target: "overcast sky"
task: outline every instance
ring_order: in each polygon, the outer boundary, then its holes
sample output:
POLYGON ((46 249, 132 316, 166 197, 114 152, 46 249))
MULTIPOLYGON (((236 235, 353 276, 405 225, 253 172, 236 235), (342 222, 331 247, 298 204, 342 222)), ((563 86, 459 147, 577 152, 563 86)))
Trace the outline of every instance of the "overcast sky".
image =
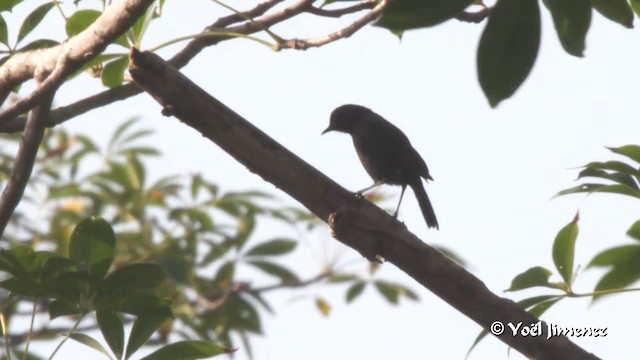
MULTIPOLYGON (((612 156, 604 147, 639 143, 638 98, 639 33, 610 22, 595 12, 583 60, 567 55, 559 44, 548 12, 543 8, 543 35, 537 61, 524 87, 494 110, 490 108, 477 83, 475 64, 476 47, 484 24, 468 24, 453 20, 434 28, 406 33, 401 41, 383 29, 368 27, 348 39, 305 52, 287 51, 275 53, 251 41, 233 40, 205 50, 184 71, 191 79, 318 169, 348 189, 356 190, 370 184, 370 179, 360 165, 348 135, 333 133, 320 137, 332 109, 347 102, 370 107, 403 130, 426 161, 435 180, 426 186, 440 222, 440 231, 428 230, 413 196, 408 192, 398 217, 425 242, 451 247, 471 264, 470 270, 494 292, 515 300, 549 292, 503 293, 515 275, 537 264, 552 269, 551 245, 556 233, 580 211, 580 235, 578 239, 576 264, 585 265, 597 251, 631 241, 623 235, 640 213, 638 202, 614 195, 575 196, 551 199, 556 192, 575 185, 576 167, 595 160, 609 160, 612 156)), ((408 285, 417 291, 422 301, 392 307, 370 289, 352 305, 343 305, 344 288, 311 287, 297 292, 284 291, 271 296, 277 315, 264 317, 265 336, 253 340, 256 359, 462 359, 481 328, 389 264, 385 264, 380 275, 408 285), (314 308, 314 296, 323 296, 335 306, 327 319, 314 308)), ((132 114, 143 117, 143 125, 158 130, 154 142, 164 150, 165 156, 154 162, 153 174, 202 172, 226 190, 254 188, 268 191, 293 204, 288 196, 235 162, 230 156, 175 119, 162 117, 157 103, 144 94, 66 122, 63 126, 71 132, 88 132, 106 141, 105 135, 132 114)), ((590 307, 588 299, 565 300, 545 314, 545 321, 562 326, 608 327, 607 338, 572 338, 575 342, 604 359, 628 359, 635 350, 638 294, 631 293, 609 297, 590 307)), ((164 18, 154 23, 142 47, 150 47, 179 36, 195 33, 227 12, 209 1, 167 1, 164 18)), ((337 256, 355 271, 368 265, 357 253, 338 244, 325 228, 302 238, 298 255, 284 259, 285 264, 303 275, 313 275, 337 256)), ((347 24, 354 19, 321 20, 305 17, 271 29, 284 38, 324 34, 347 24)), ((496 339, 486 338, 472 353, 470 359, 524 359, 496 339)), ((57 97, 56 104, 63 105, 101 89, 96 80, 83 75, 57 97)), ((100 359, 100 355, 84 348, 65 346, 57 358, 100 359)), ((601 273, 591 270, 579 274, 574 290, 589 293, 601 273)), ((391 197, 386 207, 393 208, 400 188, 386 187, 383 191, 391 197)), ((181 48, 181 44, 160 51, 166 58, 181 48)), ((253 2, 243 0, 232 3, 238 8, 250 7, 253 2)), ((20 10, 35 6, 32 1, 14 13, 17 19, 25 15, 20 10)), ((236 359, 246 359, 245 351, 239 349, 236 359)), ((266 228, 263 233, 278 233, 282 229, 266 228)))

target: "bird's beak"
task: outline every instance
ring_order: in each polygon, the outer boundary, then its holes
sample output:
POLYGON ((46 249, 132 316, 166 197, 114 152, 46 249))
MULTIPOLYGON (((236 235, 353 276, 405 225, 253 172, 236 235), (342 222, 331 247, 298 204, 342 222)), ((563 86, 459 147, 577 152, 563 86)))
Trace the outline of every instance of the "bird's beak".
POLYGON ((332 131, 334 129, 331 126, 330 124, 329 127, 328 127, 320 134, 323 135, 328 132, 332 131))

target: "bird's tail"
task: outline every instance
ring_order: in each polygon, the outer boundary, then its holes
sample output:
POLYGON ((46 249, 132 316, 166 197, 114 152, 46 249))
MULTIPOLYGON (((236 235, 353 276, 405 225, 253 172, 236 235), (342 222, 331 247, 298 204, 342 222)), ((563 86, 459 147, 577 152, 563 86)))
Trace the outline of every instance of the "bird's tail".
POLYGON ((439 228, 438 222, 433 208, 425 189, 420 178, 419 178, 414 182, 408 185, 412 186, 411 187, 418 201, 419 205, 427 224, 429 228, 439 228))

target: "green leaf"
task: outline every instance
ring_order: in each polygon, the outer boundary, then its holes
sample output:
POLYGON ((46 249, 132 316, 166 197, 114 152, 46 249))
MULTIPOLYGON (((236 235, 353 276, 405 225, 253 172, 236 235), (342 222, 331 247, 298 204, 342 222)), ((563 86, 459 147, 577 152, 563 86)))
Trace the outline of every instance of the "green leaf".
POLYGON ((135 146, 137 147, 132 147, 125 149, 127 153, 134 155, 159 156, 161 153, 158 149, 149 147, 139 146, 135 146))
POLYGON ((628 229, 627 234, 629 236, 635 240, 640 241, 640 220, 638 220, 628 229))
POLYGON ((544 0, 544 3, 551 13, 559 39, 564 49, 570 54, 582 58, 585 47, 585 38, 590 26, 592 9, 590 0, 544 0))
POLYGON ((555 196, 565 195, 579 193, 593 193, 597 192, 604 193, 612 193, 630 196, 640 199, 640 191, 636 190, 632 188, 627 185, 622 184, 604 185, 600 184, 588 183, 589 184, 584 184, 558 192, 555 196))
MULTIPOLYGON (((249 211, 249 213, 245 215, 240 215, 237 222, 236 229, 237 231, 234 238, 234 242, 238 250, 242 249, 251 235, 253 234, 255 228, 256 218, 254 211, 249 211)), ((238 205, 243 206, 239 202, 232 205, 237 209, 238 205)))
POLYGON ((452 250, 444 246, 438 245, 434 245, 433 248, 434 248, 441 253, 457 263, 461 266, 464 267, 468 267, 468 264, 466 260, 462 258, 463 257, 452 250))
POLYGON ((477 53, 477 62, 479 82, 491 106, 495 107, 503 100, 513 95, 527 77, 536 59, 540 42, 540 14, 537 0, 498 0, 489 18, 487 25, 482 34, 477 53))
POLYGON ((28 279, 22 280, 18 280, 15 278, 9 278, 0 282, 0 288, 6 289, 14 294, 29 297, 43 297, 44 293, 42 291, 41 285, 28 279))
POLYGON ((284 239, 276 239, 265 242, 257 245, 248 251, 245 255, 248 256, 270 256, 283 255, 288 253, 295 249, 297 242, 292 240, 282 238, 284 239))
POLYGON ((102 14, 100 11, 91 9, 85 9, 74 12, 69 18, 68 16, 65 26, 66 34, 70 37, 74 36, 83 31, 87 28, 102 14))
POLYGON ((557 299, 552 299, 547 301, 541 302, 535 305, 527 311, 537 317, 539 317, 544 313, 552 306, 554 305, 562 299, 562 297, 558 297, 557 299))
POLYGON ((51 320, 61 316, 65 316, 79 314, 81 311, 77 304, 67 300, 63 299, 56 299, 49 305, 48 309, 49 315, 51 320))
POLYGON ((332 274, 327 279, 329 283, 337 283, 350 282, 359 279, 355 276, 350 274, 332 274))
POLYGON ((102 285, 101 291, 105 293, 112 292, 122 292, 144 290, 151 290, 156 288, 162 284, 166 279, 166 274, 164 270, 160 265, 151 263, 134 263, 122 267, 109 274, 102 285))
POLYGON ((261 334, 262 332, 260 317, 256 308, 249 302, 241 296, 236 294, 228 297, 226 310, 230 316, 230 320, 229 327, 237 329, 239 331, 246 331, 257 334, 261 334))
POLYGON ((636 190, 639 190, 634 177, 625 173, 613 172, 608 172, 604 170, 589 168, 583 170, 579 173, 578 178, 592 177, 605 179, 610 180, 616 182, 620 184, 626 185, 636 190))
POLYGON ((19 52, 23 52, 32 50, 41 49, 47 48, 59 45, 59 42, 54 40, 46 39, 39 39, 32 42, 31 42, 17 50, 19 52))
POLYGON ((8 273, 19 279, 26 279, 30 277, 25 266, 26 264, 31 262, 32 260, 26 257, 32 257, 34 252, 29 246, 24 245, 14 247, 8 250, 0 249, 0 270, 8 273))
POLYGON ((608 161, 606 162, 592 162, 586 165, 585 164, 585 168, 590 169, 609 170, 618 172, 634 176, 640 176, 640 170, 632 166, 620 161, 608 161))
POLYGON ((72 333, 69 337, 74 340, 93 349, 98 351, 102 353, 110 359, 112 359, 107 351, 98 341, 87 335, 80 333, 72 333))
POLYGON ((607 249, 594 256, 587 266, 587 268, 594 267, 619 266, 626 264, 632 263, 636 260, 640 264, 640 246, 636 245, 625 245, 607 249))
POLYGON ((382 27, 396 32, 433 26, 450 19, 462 12, 466 8, 472 4, 474 0, 399 0, 390 2, 380 19, 373 25, 382 27))
POLYGON ((42 272, 41 279, 43 284, 49 285, 53 282, 60 276, 66 273, 72 272, 77 270, 74 262, 67 258, 58 256, 54 256, 47 259, 46 260, 42 268, 42 272))
POLYGON ((116 239, 114 231, 111 227, 103 218, 97 217, 90 217, 79 223, 72 234, 69 246, 69 257, 77 264, 79 269, 86 270, 91 274, 99 278, 103 278, 107 272, 113 260, 116 239))
POLYGON ((397 285, 399 290, 399 293, 409 299, 412 300, 416 301, 420 299, 419 298, 417 294, 415 292, 408 288, 400 285, 397 285))
POLYGON ((549 280, 550 276, 553 275, 551 271, 543 267, 533 267, 518 275, 512 280, 511 285, 506 291, 515 291, 529 288, 539 286, 547 287, 551 287, 549 280))
POLYGON ((628 28, 633 28, 633 12, 627 0, 590 0, 594 9, 607 18, 628 28))
POLYGON ((554 263, 558 271, 564 280, 568 288, 571 288, 573 277, 573 267, 575 251, 575 245, 578 234, 578 221, 579 217, 577 213, 575 218, 558 232, 553 245, 552 254, 554 263))
POLYGON ((132 126, 140 120, 136 117, 132 117, 117 127, 112 136, 108 144, 108 152, 111 153, 115 152, 122 141, 123 137, 132 126))
POLYGON ((214 278, 213 283, 219 285, 223 285, 228 282, 232 279, 235 273, 235 262, 231 261, 228 261, 221 266, 218 270, 214 278))
MULTIPOLYGON (((103 13, 99 11, 91 9, 83 9, 77 11, 70 16, 67 20, 65 26, 66 32, 69 37, 76 35, 83 31, 96 21, 95 20, 103 13)), ((114 43, 120 45, 129 49, 129 45, 128 41, 124 35, 120 35, 114 43)))
POLYGON ((138 316, 143 315, 149 315, 169 317, 173 317, 170 306, 170 301, 167 299, 163 299, 156 295, 145 292, 131 291, 130 292, 114 294, 106 294, 101 296, 96 299, 96 307, 101 308, 114 310, 138 316))
POLYGON ((156 8, 155 6, 149 6, 143 16, 139 17, 132 27, 129 31, 131 41, 135 47, 140 48, 141 42, 151 20, 153 19, 156 8))
POLYGON ((144 315, 139 315, 136 319, 131 330, 126 350, 126 359, 129 359, 140 347, 144 345, 153 334, 168 318, 164 316, 144 315))
POLYGON ((129 63, 129 56, 124 56, 116 60, 110 62, 105 65, 102 72, 102 76, 101 76, 103 85, 111 88, 122 85, 124 78, 124 74, 128 67, 129 63))
POLYGON ((320 312, 322 315, 327 316, 331 313, 332 307, 330 303, 324 298, 320 297, 316 297, 315 302, 316 307, 320 312))
POLYGON ((223 346, 203 341, 190 340, 192 341, 181 341, 165 346, 140 360, 186 360, 207 358, 229 352, 223 346))
POLYGON ((24 0, 2 0, 4 1, 0 1, 0 12, 7 11, 11 11, 15 5, 16 5, 22 2, 24 0))
POLYGON ((200 190, 204 184, 202 177, 200 174, 196 174, 191 177, 191 187, 190 187, 192 199, 196 199, 198 195, 200 190))
POLYGON ((8 47, 9 47, 8 38, 8 30, 7 25, 4 19, 0 13, 0 42, 8 47))
POLYGON ((395 305, 398 304, 399 296, 399 292, 397 287, 395 284, 384 281, 374 281, 374 284, 379 293, 390 303, 395 305))
POLYGON ((640 0, 631 0, 630 2, 633 9, 636 14, 636 15, 640 17, 640 0))
POLYGON ((550 301, 554 301, 560 299, 564 297, 564 295, 542 295, 540 296, 536 296, 518 301, 517 304, 522 308, 527 310, 536 306, 536 305, 550 301))
POLYGON ((286 283, 295 283, 299 282, 297 275, 292 272, 288 269, 280 265, 271 262, 261 261, 254 260, 247 263, 257 268, 270 275, 274 276, 278 278, 282 281, 286 283))
POLYGON ((347 303, 350 303, 362 294, 366 284, 365 282, 357 282, 352 285, 352 287, 351 285, 347 291, 346 296, 345 298, 347 303))
POLYGON ((55 5, 54 2, 48 2, 38 7, 29 14, 25 19, 21 25, 17 39, 17 43, 24 39, 32 30, 36 28, 46 15, 49 11, 55 5))
POLYGON ((124 328, 122 320, 118 314, 113 311, 106 309, 97 309, 96 315, 98 324, 103 335, 107 343, 115 355, 118 360, 122 357, 124 346, 124 328))
POLYGON ((612 193, 623 195, 634 197, 640 199, 640 191, 637 190, 625 184, 615 184, 611 185, 603 185, 596 189, 591 192, 612 193))
MULTIPOLYGON (((101 281, 97 277, 83 271, 81 272, 73 271, 64 273, 56 277, 54 281, 54 289, 56 293, 56 298, 67 300, 78 304, 88 297, 94 296, 96 284, 101 281)), ((88 310, 93 305, 85 303, 88 310)))
POLYGON ((636 162, 640 163, 640 146, 638 145, 626 145, 621 147, 613 148, 608 148, 608 149, 617 154, 623 155, 627 157, 628 157, 636 162))
POLYGON ((465 359, 469 358, 469 356, 472 351, 482 339, 486 337, 489 333, 487 330, 482 330, 475 339, 474 341, 468 350, 465 359))
MULTIPOLYGON (((616 266, 615 266, 600 279, 594 288, 594 292, 598 292, 610 290, 621 290, 640 279, 640 268, 638 268, 638 258, 633 259, 635 260, 624 263, 620 263, 616 266)), ((601 294, 597 294, 593 296, 593 302, 606 295, 613 294, 611 293, 605 293, 601 294)))
POLYGON ((137 192, 141 190, 145 183, 146 171, 143 164, 140 161, 137 156, 132 154, 128 154, 126 164, 131 184, 133 189, 137 192))
MULTIPOLYGON (((132 143, 136 140, 144 138, 154 134, 155 132, 154 130, 148 129, 143 129, 141 130, 137 130, 125 135, 122 136, 124 136, 121 140, 121 144, 123 145, 132 143)), ((128 148, 126 149, 122 149, 119 153, 123 154, 132 150, 128 148)))

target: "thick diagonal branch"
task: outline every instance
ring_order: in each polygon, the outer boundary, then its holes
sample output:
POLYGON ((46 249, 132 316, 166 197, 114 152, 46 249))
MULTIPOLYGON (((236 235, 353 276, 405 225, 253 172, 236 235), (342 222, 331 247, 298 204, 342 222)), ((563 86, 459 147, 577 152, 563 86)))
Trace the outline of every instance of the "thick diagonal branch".
MULTIPOLYGON (((488 330, 493 322, 498 321, 529 324, 535 323, 539 320, 511 301, 493 294, 481 281, 454 262, 420 240, 395 219, 374 205, 364 200, 359 199, 308 164, 196 85, 156 55, 149 53, 141 53, 134 49, 132 53, 130 71, 133 79, 163 106, 163 115, 172 115, 201 133, 249 169, 291 196, 319 217, 330 224, 338 240, 355 249, 370 260, 379 255, 391 262, 448 303, 484 328, 488 330)), ((598 359, 564 337, 553 338, 512 336, 505 332, 499 339, 527 356, 537 359, 598 359)))

